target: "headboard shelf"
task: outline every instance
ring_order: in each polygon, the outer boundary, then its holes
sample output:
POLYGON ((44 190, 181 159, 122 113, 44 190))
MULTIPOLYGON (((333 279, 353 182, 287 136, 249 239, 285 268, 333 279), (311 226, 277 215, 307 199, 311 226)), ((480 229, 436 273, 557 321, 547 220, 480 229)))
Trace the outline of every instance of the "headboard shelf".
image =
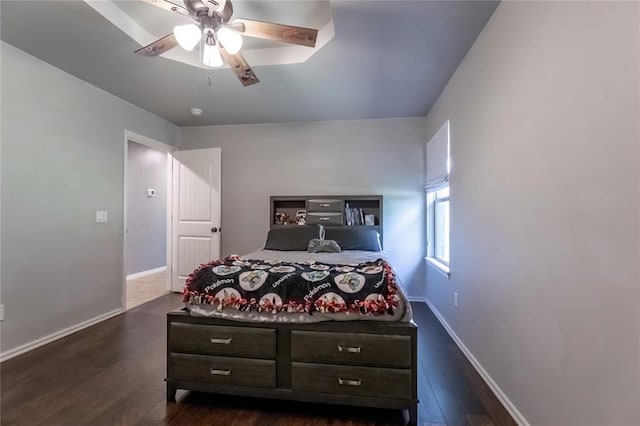
POLYGON ((270 228, 278 228, 284 226, 300 226, 301 221, 300 216, 305 215, 304 224, 308 226, 320 224, 329 227, 345 227, 356 226, 366 228, 376 229, 379 233, 382 242, 383 228, 383 197, 379 195, 301 195, 297 196, 270 196, 270 228))

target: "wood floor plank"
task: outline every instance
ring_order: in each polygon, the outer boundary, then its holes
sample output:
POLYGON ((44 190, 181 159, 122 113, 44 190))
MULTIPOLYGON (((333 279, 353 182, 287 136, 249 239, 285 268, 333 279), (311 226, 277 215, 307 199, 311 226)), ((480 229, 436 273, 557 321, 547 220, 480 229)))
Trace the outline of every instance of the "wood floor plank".
MULTIPOLYGON (((166 313, 181 306, 181 295, 168 294, 94 326, 0 364, 0 409, 3 425, 71 425, 179 425, 334 426, 353 426, 402 424, 403 416, 400 411, 236 397, 178 390, 176 403, 165 403, 166 345, 166 313)), ((414 304, 414 311, 419 333, 418 368, 419 417, 422 425, 510 425, 515 423, 424 304, 414 304)))
MULTIPOLYGON (((419 401, 418 410, 419 417, 421 421, 436 424, 444 424, 445 420, 426 373, 421 363, 419 363, 418 368, 419 385, 418 388, 418 397, 419 401)), ((418 356, 420 359, 421 353, 419 349, 418 356)))
POLYGON ((466 415, 468 423, 472 426, 495 426, 495 424, 491 419, 489 416, 483 415, 466 415))

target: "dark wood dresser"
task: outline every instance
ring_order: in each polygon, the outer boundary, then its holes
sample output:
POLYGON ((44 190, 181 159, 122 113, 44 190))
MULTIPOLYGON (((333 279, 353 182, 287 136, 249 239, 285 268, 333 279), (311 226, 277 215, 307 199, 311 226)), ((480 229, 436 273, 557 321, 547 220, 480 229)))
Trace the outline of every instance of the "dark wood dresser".
POLYGON ((167 401, 175 401, 176 389, 183 389, 237 395, 348 405, 409 410, 410 424, 417 424, 417 330, 414 323, 355 321, 307 324, 281 323, 251 323, 190 316, 188 312, 177 311, 167 314, 167 401))

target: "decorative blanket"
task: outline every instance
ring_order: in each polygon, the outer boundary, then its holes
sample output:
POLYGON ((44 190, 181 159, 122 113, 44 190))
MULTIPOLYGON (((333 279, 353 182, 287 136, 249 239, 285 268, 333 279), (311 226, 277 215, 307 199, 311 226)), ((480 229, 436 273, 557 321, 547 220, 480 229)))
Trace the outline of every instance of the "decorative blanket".
POLYGON ((395 275, 390 265, 382 259, 358 264, 346 264, 338 265, 315 262, 311 263, 300 263, 244 259, 237 256, 230 256, 223 260, 217 260, 200 266, 187 278, 183 293, 185 304, 212 304, 219 310, 226 308, 234 308, 240 311, 263 311, 272 313, 287 312, 303 312, 311 314, 316 311, 325 313, 352 312, 367 315, 393 314, 399 299, 395 275))

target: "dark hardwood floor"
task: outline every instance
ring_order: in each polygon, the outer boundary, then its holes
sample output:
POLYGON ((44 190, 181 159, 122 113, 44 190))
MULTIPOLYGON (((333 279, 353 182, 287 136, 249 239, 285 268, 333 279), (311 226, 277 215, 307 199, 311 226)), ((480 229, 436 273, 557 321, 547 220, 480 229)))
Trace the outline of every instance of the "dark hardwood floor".
MULTIPOLYGON (((287 425, 377 425, 402 424, 403 417, 400 411, 265 400, 179 391, 176 403, 165 403, 165 390, 166 312, 181 306, 179 295, 169 294, 87 329, 2 363, 0 367, 0 421, 2 425, 287 425)), ((419 416, 421 425, 515 425, 513 420, 457 347, 425 304, 414 302, 414 318, 419 328, 419 416)))

